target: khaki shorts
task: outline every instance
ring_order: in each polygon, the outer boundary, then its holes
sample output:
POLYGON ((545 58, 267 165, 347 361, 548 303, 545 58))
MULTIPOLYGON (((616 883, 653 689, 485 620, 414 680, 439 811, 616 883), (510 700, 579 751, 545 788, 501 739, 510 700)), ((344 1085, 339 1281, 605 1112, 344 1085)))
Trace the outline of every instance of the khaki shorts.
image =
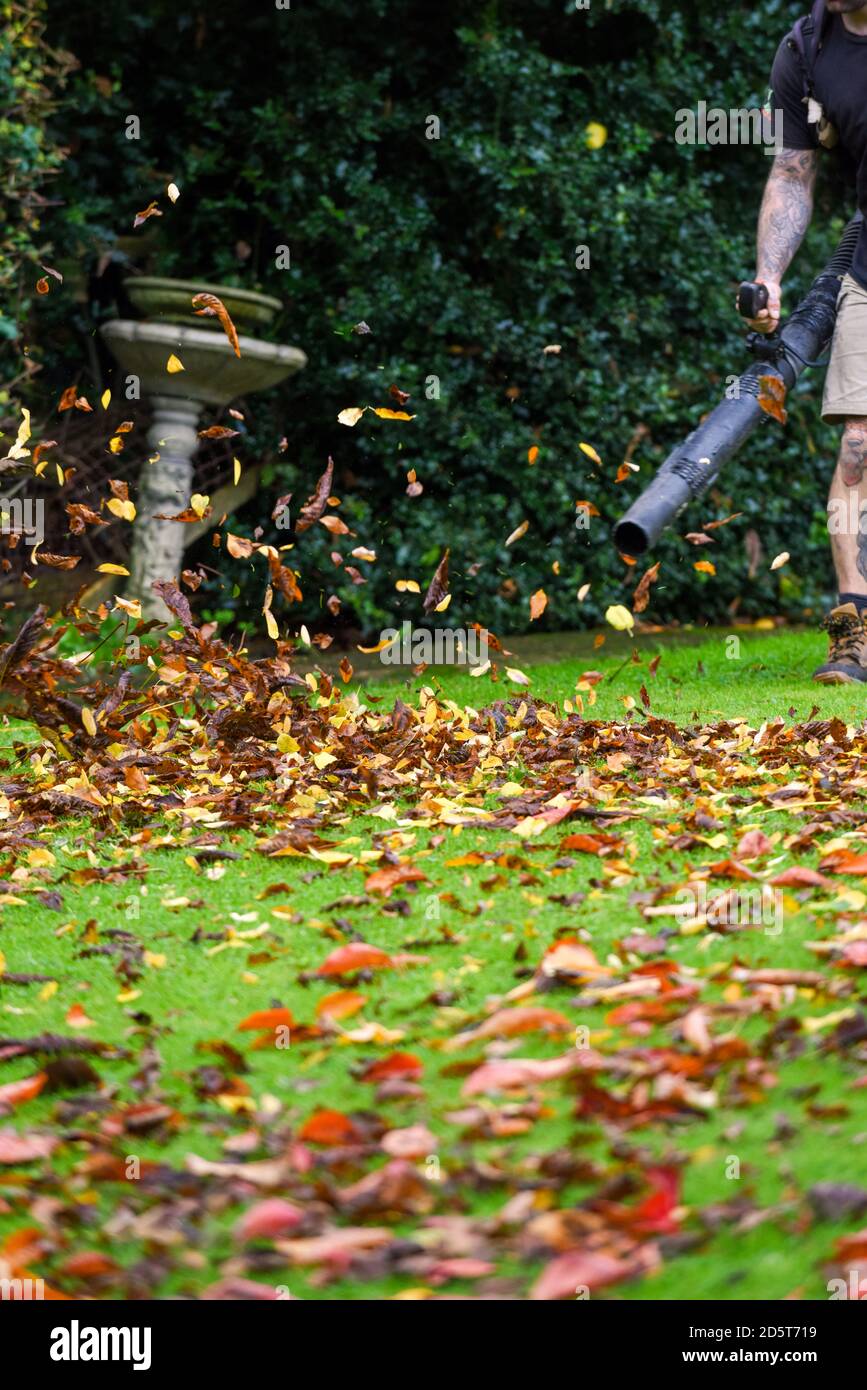
POLYGON ((825 422, 840 424, 850 417, 867 417, 867 289, 847 273, 843 278, 837 304, 837 317, 823 395, 822 417, 825 422))

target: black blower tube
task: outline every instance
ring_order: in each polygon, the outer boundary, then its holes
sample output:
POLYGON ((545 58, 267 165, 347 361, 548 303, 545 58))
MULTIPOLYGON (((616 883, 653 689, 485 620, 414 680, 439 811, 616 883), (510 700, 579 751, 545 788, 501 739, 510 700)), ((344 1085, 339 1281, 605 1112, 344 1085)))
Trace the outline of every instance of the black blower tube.
POLYGON ((770 418, 758 403, 760 376, 779 377, 789 390, 807 366, 824 352, 832 339, 841 279, 850 267, 861 229, 862 216, 859 212, 848 224, 835 253, 779 331, 781 350, 755 362, 738 378, 738 389, 719 403, 696 430, 668 456, 651 482, 614 528, 613 539, 618 551, 633 558, 647 553, 674 518, 690 502, 699 499, 716 480, 722 468, 759 425, 770 418))

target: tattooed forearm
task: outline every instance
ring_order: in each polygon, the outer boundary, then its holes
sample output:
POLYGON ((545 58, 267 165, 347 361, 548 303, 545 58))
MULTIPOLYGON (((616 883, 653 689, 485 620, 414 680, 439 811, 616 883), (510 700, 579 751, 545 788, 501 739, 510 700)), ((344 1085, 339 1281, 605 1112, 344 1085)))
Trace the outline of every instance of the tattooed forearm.
POLYGON ((757 243, 757 274, 760 279, 779 283, 798 249, 811 219, 813 207, 813 192, 819 155, 816 150, 796 151, 783 149, 777 154, 766 187, 759 219, 757 243))
POLYGON ((867 462, 867 420, 862 424, 847 426, 844 433, 839 458, 840 471, 843 482, 850 487, 857 486, 862 480, 867 462))

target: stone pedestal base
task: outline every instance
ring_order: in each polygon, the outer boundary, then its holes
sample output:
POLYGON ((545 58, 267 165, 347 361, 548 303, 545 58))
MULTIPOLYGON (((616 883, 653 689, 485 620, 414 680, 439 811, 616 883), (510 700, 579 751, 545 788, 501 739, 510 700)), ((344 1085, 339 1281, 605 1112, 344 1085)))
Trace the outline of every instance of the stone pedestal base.
POLYGON ((176 515, 188 506, 192 489, 193 457, 199 444, 197 429, 202 408, 199 402, 155 394, 152 398, 153 420, 147 436, 153 462, 144 463, 140 478, 127 594, 140 599, 144 618, 175 622, 162 600, 153 592, 152 585, 155 580, 179 579, 186 539, 184 523, 155 520, 156 515, 176 515))

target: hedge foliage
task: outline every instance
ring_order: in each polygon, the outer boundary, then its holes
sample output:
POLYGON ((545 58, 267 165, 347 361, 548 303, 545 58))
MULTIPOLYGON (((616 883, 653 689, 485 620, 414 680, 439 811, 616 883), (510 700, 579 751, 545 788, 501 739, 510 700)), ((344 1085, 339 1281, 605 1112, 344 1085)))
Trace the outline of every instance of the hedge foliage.
MULTIPOLYGON (((544 588, 549 604, 533 630, 596 624, 610 603, 627 603, 642 568, 628 570, 609 543, 609 525, 747 360, 732 303, 736 282, 753 271, 755 218, 769 161, 761 148, 677 146, 676 110, 699 103, 728 108, 763 103, 775 44, 805 6, 795 0, 696 5, 693 0, 593 0, 586 11, 568 0, 492 0, 486 4, 331 0, 325 5, 180 6, 160 0, 138 7, 108 0, 81 16, 61 0, 47 0, 48 40, 80 60, 49 127, 55 144, 68 149, 46 223, 56 262, 82 271, 113 250, 151 272, 240 285, 278 295, 286 306, 273 336, 304 348, 310 366, 282 388, 250 402, 255 424, 239 450, 246 459, 269 457, 268 488, 232 525, 285 540, 269 520, 273 499, 289 489, 302 502, 332 454, 344 519, 380 558, 357 587, 329 559, 333 539, 319 526, 298 539, 304 603, 291 617, 317 621, 325 596, 335 591, 365 633, 419 614, 419 599, 394 591, 398 577, 427 582, 445 545, 452 551, 452 625, 479 621, 500 632, 530 629, 529 596, 544 588), (338 411, 354 405, 388 405, 391 383, 411 393, 412 423, 365 417, 352 430, 337 423, 338 411), (601 513, 586 532, 575 528, 575 502, 587 498, 601 513), (131 233, 132 216, 155 197, 165 214, 131 233), (614 477, 629 447, 641 471, 617 485, 614 477), (425 488, 420 498, 405 493, 411 468, 425 488), (508 549, 504 540, 526 519, 529 530, 508 549), (164 195, 170 178, 182 189, 174 207, 164 195), (127 139, 129 115, 140 118, 140 139, 127 139), (579 246, 589 247, 590 268, 575 268, 579 246), (599 451, 599 468, 578 447, 583 440, 599 451), (291 266, 278 269, 278 247, 290 247, 291 266)), ((714 578, 694 571, 697 552, 674 533, 658 549, 662 567, 646 618, 722 622, 734 602, 741 616, 818 608, 833 590, 823 507, 836 444, 818 418, 821 372, 801 382, 785 433, 770 423, 727 470, 720 491, 676 530, 740 510, 744 517, 716 533, 714 578), (751 579, 745 534, 757 531, 766 558, 751 579), (785 548, 793 554, 787 568, 770 574, 769 559, 785 548)), ((82 344, 94 326, 54 295, 34 306, 25 337, 44 368, 29 392, 47 418, 53 392, 88 362, 82 344)), ((812 231, 788 287, 792 303, 830 252, 851 210, 852 196, 827 171, 812 231)), ((207 550, 208 563, 223 563, 225 580, 204 585, 196 601, 215 612, 258 613, 263 572, 207 550)))

